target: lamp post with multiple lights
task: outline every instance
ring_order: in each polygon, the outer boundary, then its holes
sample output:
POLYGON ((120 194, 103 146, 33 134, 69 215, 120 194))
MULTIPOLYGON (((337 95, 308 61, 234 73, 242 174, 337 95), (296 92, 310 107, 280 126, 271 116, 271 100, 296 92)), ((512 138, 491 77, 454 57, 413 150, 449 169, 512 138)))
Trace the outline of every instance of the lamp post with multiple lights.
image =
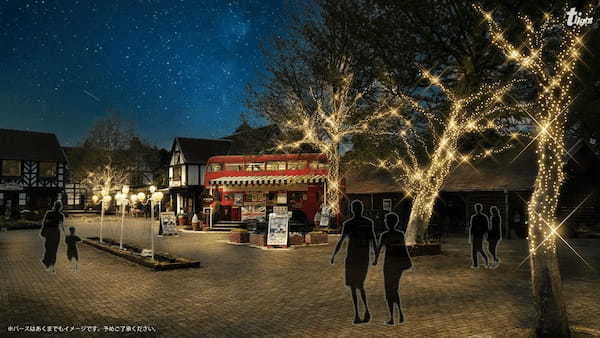
POLYGON ((122 192, 115 195, 115 200, 120 204, 121 208, 121 219, 120 240, 120 249, 123 250, 123 232, 124 226, 125 208, 128 203, 129 205, 130 198, 128 198, 129 188, 129 186, 125 185, 122 188, 122 192))
POLYGON ((153 185, 149 187, 150 195, 146 201, 147 196, 143 192, 137 193, 137 200, 144 205, 147 205, 147 203, 150 203, 151 209, 151 219, 150 223, 151 235, 151 244, 152 260, 154 260, 154 250, 155 252, 154 237, 155 237, 153 224, 154 220, 154 209, 155 203, 159 203, 160 208, 160 203, 163 198, 163 192, 156 192, 156 187, 153 185))
POLYGON ((98 198, 97 194, 92 197, 92 201, 96 204, 100 201, 101 205, 101 217, 100 221, 99 238, 99 242, 102 243, 103 241, 103 221, 105 209, 109 206, 112 199, 112 197, 106 192, 102 192, 102 196, 98 198))

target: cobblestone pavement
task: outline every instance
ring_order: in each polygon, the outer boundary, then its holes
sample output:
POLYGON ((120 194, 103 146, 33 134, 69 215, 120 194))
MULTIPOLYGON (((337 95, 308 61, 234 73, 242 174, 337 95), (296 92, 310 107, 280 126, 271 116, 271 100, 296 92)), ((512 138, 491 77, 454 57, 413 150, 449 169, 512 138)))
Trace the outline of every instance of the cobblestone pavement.
MULTIPOLYGON (((226 244, 226 234, 184 234, 177 238, 163 238, 156 242, 159 249, 201 260, 203 268, 156 272, 85 245, 80 246, 80 272, 72 272, 67 266, 65 245, 61 242, 56 274, 44 272, 40 263, 42 244, 36 230, 0 232, 0 336, 31 336, 31 333, 8 333, 8 326, 41 325, 97 325, 100 329, 105 325, 150 325, 158 331, 146 335, 163 337, 252 336, 308 336, 495 337, 524 337, 533 322, 534 310, 531 302, 527 264, 517 271, 518 264, 526 255, 526 242, 521 240, 503 241, 499 250, 504 263, 496 270, 470 270, 466 239, 452 237, 444 246, 444 255, 414 258, 414 269, 404 274, 401 284, 401 295, 407 323, 393 327, 383 326, 387 315, 384 299, 382 268, 380 264, 369 271, 366 287, 373 318, 369 324, 351 325, 352 309, 349 291, 344 286, 344 252, 340 253, 334 266, 328 263, 336 237, 331 237, 328 246, 303 247, 285 251, 264 250, 226 244)), ((600 276, 563 247, 560 252, 565 294, 571 325, 600 330, 600 276)), ((579 240, 574 243, 577 250, 596 271, 600 271, 600 240, 579 240)), ((95 235, 95 226, 79 226, 82 235, 95 235)), ((95 335, 130 336, 135 334, 103 332, 95 335)), ((137 245, 144 244, 144 230, 140 228, 137 245)), ((74 331, 71 336, 90 335, 74 331)), ((136 236, 130 234, 128 240, 135 242, 136 236)))

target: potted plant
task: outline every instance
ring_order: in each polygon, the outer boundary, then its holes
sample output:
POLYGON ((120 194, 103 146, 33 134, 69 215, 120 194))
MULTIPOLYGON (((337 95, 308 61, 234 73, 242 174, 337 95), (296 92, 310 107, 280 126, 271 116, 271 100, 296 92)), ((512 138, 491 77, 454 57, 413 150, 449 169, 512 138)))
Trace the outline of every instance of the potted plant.
POLYGON ((321 244, 328 243, 328 235, 326 232, 318 231, 313 231, 309 233, 305 236, 305 240, 306 244, 321 244))
POLYGON ((233 243, 248 243, 249 241, 249 232, 245 229, 235 228, 237 229, 232 229, 229 234, 229 241, 233 243))

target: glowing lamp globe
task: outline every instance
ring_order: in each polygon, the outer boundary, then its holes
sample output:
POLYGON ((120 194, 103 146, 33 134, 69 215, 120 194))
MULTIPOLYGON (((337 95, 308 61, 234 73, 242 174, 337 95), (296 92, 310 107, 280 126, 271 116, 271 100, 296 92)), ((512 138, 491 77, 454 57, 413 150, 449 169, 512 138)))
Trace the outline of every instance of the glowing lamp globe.
POLYGON ((105 195, 104 197, 103 195, 103 202, 105 203, 109 203, 112 199, 113 198, 109 195, 105 195))
POLYGON ((139 192, 137 195, 138 200, 142 201, 143 202, 145 200, 146 196, 143 192, 139 192))
POLYGON ((156 186, 152 185, 151 185, 149 189, 151 194, 153 194, 156 190, 156 186))
POLYGON ((137 201, 138 197, 136 194, 131 194, 130 196, 130 200, 135 203, 137 201))
POLYGON ((122 188, 122 192, 124 196, 125 195, 126 196, 129 192, 129 187, 128 185, 124 185, 122 188))
POLYGON ((164 195, 160 192, 155 192, 157 193, 152 194, 152 200, 155 202, 160 202, 162 200, 163 196, 164 195))
POLYGON ((92 201, 95 203, 97 203, 99 199, 97 195, 93 195, 92 197, 92 201))

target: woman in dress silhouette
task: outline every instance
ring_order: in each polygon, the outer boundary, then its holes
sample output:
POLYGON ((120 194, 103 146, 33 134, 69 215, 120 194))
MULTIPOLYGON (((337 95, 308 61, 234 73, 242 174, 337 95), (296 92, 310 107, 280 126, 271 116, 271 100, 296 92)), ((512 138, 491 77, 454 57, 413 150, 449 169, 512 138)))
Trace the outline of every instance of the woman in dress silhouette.
POLYGON ((62 213, 62 202, 58 200, 54 202, 53 208, 46 213, 43 220, 42 228, 40 232, 40 236, 45 238, 45 250, 42 262, 48 272, 55 272, 56 257, 60 239, 60 230, 64 230, 64 216, 62 213))
POLYGON ((497 247, 499 242, 502 238, 502 223, 501 216, 499 210, 495 205, 490 208, 490 226, 487 239, 489 244, 488 248, 491 255, 494 261, 493 267, 497 267, 501 261, 497 256, 497 247))
POLYGON ((373 264, 376 265, 381 249, 385 247, 385 257, 383 270, 384 274, 385 295, 388 307, 390 318, 385 324, 390 325, 394 325, 394 306, 398 306, 399 318, 399 323, 405 322, 404 320, 399 293, 399 284, 403 271, 412 267, 410 256, 406 247, 404 233, 398 229, 399 218, 397 214, 392 212, 385 215, 385 223, 387 231, 381 234, 378 247, 377 247, 375 259, 373 264))

